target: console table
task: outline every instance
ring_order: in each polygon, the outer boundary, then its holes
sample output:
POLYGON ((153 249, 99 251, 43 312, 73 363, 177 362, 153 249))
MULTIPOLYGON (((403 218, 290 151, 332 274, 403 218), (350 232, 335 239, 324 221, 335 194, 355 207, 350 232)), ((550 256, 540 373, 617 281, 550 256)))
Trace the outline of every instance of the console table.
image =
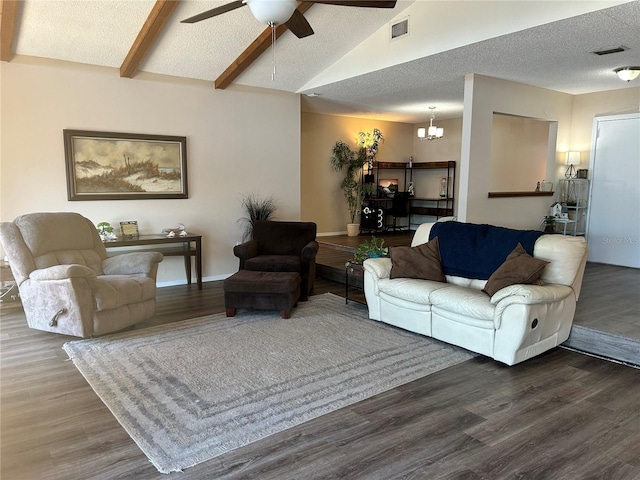
POLYGON ((105 248, 109 248, 136 246, 146 246, 153 245, 153 248, 143 249, 137 251, 154 251, 159 252, 166 256, 183 256, 184 260, 187 283, 191 285, 191 257, 195 257, 195 263, 198 289, 202 291, 202 278, 201 235, 193 235, 168 237, 162 234, 150 234, 131 237, 119 237, 115 240, 104 242, 105 248))

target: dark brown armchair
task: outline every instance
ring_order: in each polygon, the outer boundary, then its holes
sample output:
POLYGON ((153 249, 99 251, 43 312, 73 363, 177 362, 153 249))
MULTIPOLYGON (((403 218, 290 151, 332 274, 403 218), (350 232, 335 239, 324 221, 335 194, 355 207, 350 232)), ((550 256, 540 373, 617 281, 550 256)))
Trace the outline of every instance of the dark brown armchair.
POLYGON ((298 272, 301 277, 301 289, 300 300, 306 301, 313 288, 316 266, 315 260, 319 246, 316 240, 317 224, 309 222, 256 221, 253 229, 252 240, 234 247, 234 255, 239 258, 239 270, 274 272, 298 272))

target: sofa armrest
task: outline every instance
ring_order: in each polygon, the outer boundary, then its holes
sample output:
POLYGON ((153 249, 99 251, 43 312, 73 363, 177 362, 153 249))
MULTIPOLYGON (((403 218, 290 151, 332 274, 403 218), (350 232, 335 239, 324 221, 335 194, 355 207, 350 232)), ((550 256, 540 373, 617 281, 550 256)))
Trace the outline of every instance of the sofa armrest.
POLYGON ((374 277, 377 279, 389 278, 392 266, 391 259, 386 257, 380 258, 374 258, 366 259, 363 263, 363 267, 365 271, 370 273, 374 277))
POLYGON ((246 242, 235 246, 234 245, 233 251, 234 255, 240 259, 240 269, 244 269, 244 262, 248 259, 257 256, 258 252, 258 245, 256 240, 250 240, 246 242))
POLYGON ((102 269, 105 275, 142 275, 154 277, 157 270, 157 264, 163 260, 163 255, 158 252, 130 252, 106 258, 102 264, 102 269))
POLYGON ((67 265, 56 265, 51 267, 35 270, 30 273, 29 278, 34 281, 49 281, 66 280, 72 278, 95 278, 96 276, 95 272, 86 266, 77 264, 69 264, 67 265))
POLYGON ((499 329, 501 325, 501 320, 504 312, 510 305, 524 305, 529 306, 549 304, 559 304, 568 297, 574 295, 573 291, 570 287, 563 285, 549 285, 541 286, 516 284, 504 288, 498 291, 491 299, 491 303, 496 305, 494 316, 494 328, 499 329))
POLYGON ((317 241, 314 240, 307 243, 301 252, 301 258, 303 263, 308 263, 314 260, 316 256, 319 249, 319 245, 317 241))
POLYGON ((562 300, 574 292, 570 287, 563 285, 543 285, 545 286, 516 284, 501 289, 492 296, 490 302, 495 305, 499 305, 503 302, 512 303, 531 304, 550 303, 562 300))

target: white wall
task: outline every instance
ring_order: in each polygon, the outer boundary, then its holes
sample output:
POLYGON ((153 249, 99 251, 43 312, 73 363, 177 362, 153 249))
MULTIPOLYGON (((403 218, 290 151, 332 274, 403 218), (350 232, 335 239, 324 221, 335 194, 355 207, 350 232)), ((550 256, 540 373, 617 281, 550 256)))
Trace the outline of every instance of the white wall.
POLYGON ((542 121, 509 115, 493 114, 489 191, 495 192, 505 192, 534 191, 539 181, 546 180, 547 155, 550 123, 542 121))
MULTIPOLYGON (((516 228, 537 229, 554 198, 548 197, 487 198, 490 187, 490 172, 493 113, 500 113, 557 122, 557 145, 565 145, 569 142, 571 130, 573 95, 571 95, 470 73, 465 78, 464 108, 462 134, 462 152, 460 166, 460 189, 458 215, 460 220, 476 223, 487 223, 516 228)), ((555 159, 551 154, 546 167, 546 179, 557 179, 562 171, 563 156, 558 152, 555 159)))
MULTIPOLYGON (((240 208, 242 195, 251 192, 274 197, 278 206, 277 217, 283 220, 298 220, 300 216, 300 108, 298 95, 271 90, 232 86, 225 91, 215 90, 210 83, 140 73, 133 79, 120 78, 117 69, 81 65, 16 56, 10 63, 0 63, 2 131, 0 138, 0 220, 9 221, 24 213, 40 211, 77 211, 95 222, 106 221, 117 224, 123 220, 137 220, 141 233, 157 233, 180 222, 185 224, 188 231, 203 235, 204 275, 206 279, 220 279, 237 270, 237 260, 231 249, 241 239, 242 229, 237 219, 243 216, 240 208), (64 128, 88 130, 187 136, 189 198, 180 200, 67 201, 63 133, 64 128)), ((181 257, 166 258, 160 265, 158 280, 160 285, 186 282, 181 257)))

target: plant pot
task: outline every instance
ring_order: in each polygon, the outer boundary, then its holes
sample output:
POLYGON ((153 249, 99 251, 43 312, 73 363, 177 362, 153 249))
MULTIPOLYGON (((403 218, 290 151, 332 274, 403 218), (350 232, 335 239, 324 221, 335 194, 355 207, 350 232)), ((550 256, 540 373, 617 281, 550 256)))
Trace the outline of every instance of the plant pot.
POLYGON ((347 235, 351 237, 360 235, 359 234, 360 228, 360 224, 356 223, 351 223, 347 224, 347 235))

